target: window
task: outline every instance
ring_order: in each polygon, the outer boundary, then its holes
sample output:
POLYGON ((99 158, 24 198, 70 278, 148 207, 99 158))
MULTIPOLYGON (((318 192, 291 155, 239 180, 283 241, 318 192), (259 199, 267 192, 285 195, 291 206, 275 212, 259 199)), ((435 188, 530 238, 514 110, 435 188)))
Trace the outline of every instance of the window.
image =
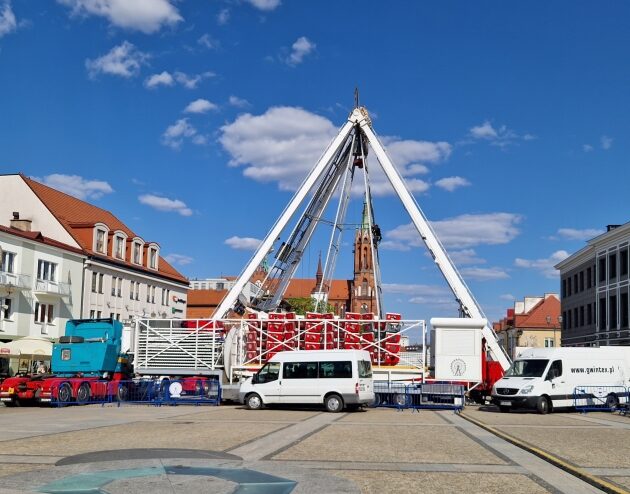
POLYGON ((148 304, 151 300, 151 285, 147 285, 147 290, 146 301, 148 304))
POLYGON ((368 296, 368 283, 367 279, 364 278, 362 282, 361 291, 361 296, 368 296))
POLYGON ((372 378, 372 368, 371 363, 368 359, 368 361, 363 360, 359 360, 358 362, 358 366, 359 378, 372 378))
POLYGON ((2 257, 0 267, 0 271, 8 273, 14 273, 14 269, 15 259, 16 254, 12 252, 2 251, 2 257))
POLYGON ((135 295, 135 300, 138 301, 140 301, 139 300, 140 282, 136 282, 135 295))
POLYGON ((120 313, 116 313, 116 320, 119 321, 120 321, 120 313))
POLYGON ((155 303, 155 294, 156 288, 157 287, 153 286, 151 288, 151 303, 155 303))
POLYGON ((628 293, 622 293, 620 296, 621 315, 620 320, 622 328, 628 328, 629 322, 629 304, 628 293))
POLYGON ((157 249, 153 248, 149 248, 149 265, 148 267, 152 269, 157 269, 157 249))
POLYGON ((588 269, 587 267, 587 276, 586 274, 587 282, 587 288, 590 289, 592 285, 592 274, 590 266, 588 269))
POLYGON ((140 243, 134 242, 133 245, 133 263, 137 264, 141 264, 141 254, 142 250, 141 245, 140 243))
POLYGON ((332 362, 320 362, 320 367, 319 378, 352 378, 352 368, 351 361, 336 361, 332 362))
POLYGON ((117 280, 117 297, 122 297, 122 278, 119 277, 117 280))
POLYGON ((134 298, 135 281, 130 281, 130 299, 133 300, 134 298))
POLYGON ((567 293, 567 289, 566 291, 567 286, 566 279, 563 279, 562 282, 561 295, 563 298, 566 297, 567 293))
POLYGON ((610 330, 617 329, 617 298, 614 294, 609 297, 609 317, 610 325, 609 324, 610 330))
POLYGON ((591 325, 593 322, 593 317, 592 319, 593 314, 592 312, 592 308, 591 304, 588 304, 586 307, 587 317, 586 315, 587 325, 591 325))
POLYGON ((224 290, 225 288, 225 287, 224 283, 220 282, 222 283, 217 283, 216 286, 216 290, 224 290))
POLYGON ((614 253, 610 254, 608 258, 609 264, 609 279, 616 279, 617 275, 617 255, 615 251, 614 253))
POLYGON ((112 277, 111 294, 112 296, 116 296, 116 291, 117 277, 112 277))
POLYGON ((598 264, 599 272, 599 282, 605 282, 606 280, 606 259, 603 257, 599 259, 599 266, 598 264))
POLYGON ((576 273, 573 278, 574 282, 574 293, 577 294, 578 292, 578 276, 576 273))
POLYGON ((280 370, 280 362, 271 362, 264 365, 256 375, 256 383, 265 383, 274 381, 278 379, 280 370))
POLYGON ((607 322, 606 317, 607 313, 606 298, 602 296, 599 300, 599 319, 598 324, 599 330, 605 330, 607 326, 607 322))
POLYGON ((35 306, 34 319, 36 323, 47 323, 52 324, 54 319, 54 306, 51 304, 41 304, 36 301, 35 306))
POLYGON ((550 380, 562 376, 562 361, 560 360, 555 360, 551 365, 547 374, 546 380, 550 380))
POLYGON ((584 326, 584 317, 585 313, 584 306, 580 306, 579 311, 579 326, 584 326))
POLYGON ((96 229, 96 251, 100 253, 106 253, 105 250, 106 246, 105 242, 106 234, 105 230, 100 229, 96 229))
POLYGON ((102 273, 99 274, 98 287, 98 293, 103 294, 103 286, 104 274, 102 273))
POLYGON ((96 319, 101 319, 102 317, 102 311, 97 311, 96 317, 98 318, 96 319))
POLYGON ((12 313, 12 299, 10 298, 0 298, 0 319, 7 319, 7 320, 11 319, 12 313))
POLYGON ((571 277, 570 275, 567 279, 567 296, 571 296, 572 292, 572 288, 571 277))
POLYGON ((545 348, 549 348, 554 347, 554 338, 552 337, 546 337, 544 340, 544 344, 545 348))
POLYGON ((579 287, 580 291, 584 291, 584 271, 581 271, 579 274, 579 287))
POLYGON ((165 305, 168 306, 169 306, 170 294, 170 289, 167 289, 166 292, 166 296, 165 305))
POLYGON ((567 328, 570 329, 573 327, 572 322, 572 311, 569 309, 567 312, 567 318, 568 316, 567 323, 567 328))
POLYGON ((124 244, 125 240, 124 237, 117 235, 116 237, 115 235, 114 246, 114 256, 120 259, 124 259, 124 244))
POLYGON ((90 310, 90 319, 94 319, 95 317, 95 310, 90 310))
POLYGON ((568 328, 567 314, 566 310, 564 313, 563 311, 562 324, 562 328, 563 330, 568 328))
POLYGON ((48 261, 38 260, 38 266, 37 279, 40 280, 52 281, 56 281, 56 276, 57 264, 48 261))
POLYGON ((92 273, 91 285, 91 289, 92 293, 97 293, 98 278, 98 274, 95 272, 92 273))
POLYGON ((318 362, 300 362, 292 363, 288 362, 283 364, 283 379, 316 379, 318 376, 318 362))
POLYGON ((623 249, 625 250, 620 251, 620 276, 627 276, 628 274, 628 249, 623 249))

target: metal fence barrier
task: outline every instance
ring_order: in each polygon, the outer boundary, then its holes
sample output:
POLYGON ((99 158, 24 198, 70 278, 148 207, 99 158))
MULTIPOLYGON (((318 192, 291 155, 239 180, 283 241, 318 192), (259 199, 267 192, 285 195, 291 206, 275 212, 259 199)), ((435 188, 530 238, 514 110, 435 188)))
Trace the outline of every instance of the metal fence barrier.
POLYGON ((375 400, 371 406, 378 407, 388 407, 400 409, 405 409, 409 408, 414 410, 427 409, 442 409, 459 411, 463 409, 465 402, 465 387, 459 384, 443 383, 406 384, 400 383, 380 382, 374 383, 375 400))
POLYGON ((586 385, 584 386, 575 386, 573 393, 573 405, 577 411, 583 412, 592 411, 619 411, 623 413, 627 413, 629 400, 630 388, 626 388, 622 386, 608 386, 586 385))
POLYGON ((190 378, 179 379, 138 379, 118 381, 82 380, 75 378, 67 380, 60 380, 51 386, 50 403, 54 406, 60 406, 115 403, 119 406, 125 404, 148 404, 157 406, 166 405, 220 405, 222 390, 218 380, 205 378, 190 378))

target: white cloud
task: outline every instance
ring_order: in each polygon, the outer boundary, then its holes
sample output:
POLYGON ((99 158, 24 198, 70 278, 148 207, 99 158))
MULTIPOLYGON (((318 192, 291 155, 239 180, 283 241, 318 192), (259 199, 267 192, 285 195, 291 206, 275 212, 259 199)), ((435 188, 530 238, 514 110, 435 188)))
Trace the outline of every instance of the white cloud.
POLYGON ((467 279, 471 279, 481 281, 504 279, 509 278, 509 276, 506 271, 500 268, 496 267, 485 268, 475 267, 469 267, 459 270, 462 276, 467 279))
POLYGON ((588 144, 584 144, 582 147, 583 151, 586 152, 590 152, 594 149, 592 145, 588 144))
POLYGON ((215 110, 219 107, 217 105, 205 99, 198 99, 188 104, 186 108, 184 109, 184 113, 205 113, 211 110, 215 110))
POLYGON ((281 4, 281 0, 248 0, 246 1, 256 8, 263 11, 271 11, 277 8, 281 4))
POLYGON ((188 89, 195 89, 199 83, 205 79, 213 77, 216 75, 214 72, 208 71, 201 74, 188 75, 188 74, 179 71, 174 73, 174 77, 177 82, 183 86, 188 89))
POLYGON ((384 293, 399 294, 408 296, 408 302, 416 304, 426 305, 432 307, 456 307, 457 304, 452 293, 447 287, 440 285, 404 284, 395 283, 391 284, 384 283, 382 286, 384 293))
POLYGON ((192 257, 184 255, 178 254, 173 253, 165 256, 165 260, 171 264, 184 266, 185 265, 191 264, 194 260, 192 257))
POLYGON ((174 83, 174 79, 172 75, 166 71, 160 72, 162 73, 152 75, 147 78, 144 83, 145 87, 150 88, 154 88, 162 85, 165 86, 172 86, 174 83))
POLYGON ((129 78, 138 75, 141 67, 149 57, 148 54, 142 52, 136 49, 134 45, 126 41, 121 44, 113 48, 106 54, 94 60, 87 59, 85 65, 91 78, 95 77, 100 73, 114 75, 129 78))
MULTIPOLYGON (((516 226, 523 218, 519 215, 508 213, 488 213, 486 214, 466 214, 442 220, 430 222, 436 234, 446 248, 463 249, 479 245, 492 245, 510 243, 520 232, 516 226)), ((385 233, 381 247, 394 250, 408 250, 412 247, 418 247, 424 245, 414 225, 410 224, 401 225, 385 233)))
POLYGON ((189 123, 187 118, 183 118, 178 120, 167 128, 162 136, 162 144, 163 144, 176 150, 180 148, 186 138, 190 139, 194 144, 201 145, 206 144, 207 138, 199 134, 194 126, 189 123))
POLYGON ((440 179, 435 182, 436 185, 450 192, 455 190, 460 187, 470 186, 472 184, 468 180, 462 177, 456 176, 448 177, 440 179))
POLYGON ((593 238, 603 233, 603 231, 599 229, 583 229, 563 228, 559 228, 557 234, 561 238, 569 240, 588 240, 593 238))
POLYGON ((511 294, 503 294, 498 297, 503 300, 513 301, 515 300, 515 296, 511 294))
POLYGON ((108 182, 100 180, 86 179, 77 175, 52 174, 41 178, 34 177, 35 180, 43 183, 51 187, 83 200, 90 199, 98 199, 104 195, 115 192, 108 182))
POLYGON ((284 62, 291 66, 295 66, 303 62, 304 58, 313 52, 316 48, 316 44, 312 42, 306 37, 302 36, 296 40, 293 44, 291 48, 291 52, 284 62))
POLYGON ((238 96, 231 95, 229 98, 228 103, 232 106, 239 108, 245 108, 251 106, 249 102, 245 99, 237 97, 238 96))
POLYGON ((568 257, 569 253, 563 250, 560 250, 553 253, 550 257, 542 259, 530 260, 520 258, 516 258, 514 264, 518 267, 539 270, 546 278, 555 278, 559 275, 554 266, 568 257))
POLYGON ((151 194, 145 194, 138 197, 139 202, 149 206, 160 211, 171 212, 175 212, 183 216, 190 216, 194 213, 183 201, 175 199, 175 200, 164 197, 151 194))
POLYGON ((176 7, 168 0, 56 0, 61 4, 71 8, 72 15, 87 16, 93 15, 106 18, 112 25, 126 29, 138 30, 146 34, 150 34, 159 30, 165 25, 173 26, 183 20, 176 7))
POLYGON ((10 0, 5 0, 0 3, 0 38, 16 30, 17 28, 17 23, 16 18, 12 10, 10 0))
MULTIPOLYGON (((338 131, 337 127, 328 119, 297 107, 271 107, 263 115, 242 114, 235 121, 222 127, 219 140, 231 157, 230 166, 244 166, 244 175, 260 182, 278 182, 281 190, 295 190, 315 164, 338 131)), ((420 193, 430 188, 428 183, 413 176, 427 172, 427 167, 418 161, 435 162, 443 160, 450 156, 451 148, 449 143, 408 140, 392 137, 386 137, 382 139, 387 145, 387 151, 412 191, 420 193)), ((379 166, 371 166, 371 185, 374 195, 392 194, 393 190, 379 166)))
POLYGON ((224 241, 225 244, 229 246, 233 249, 240 250, 250 250, 254 251, 260 246, 261 240, 256 238, 232 236, 224 241))
POLYGON ((602 149, 607 150, 608 150, 612 147, 613 139, 613 138, 603 135, 600 140, 602 149))
POLYGON ((211 37, 210 35, 206 33, 206 34, 202 35, 197 41, 198 44, 207 49, 217 49, 219 46, 219 42, 211 37))
POLYGON ((492 125, 490 121, 486 120, 480 125, 472 127, 469 131, 469 136, 474 140, 483 140, 488 141, 492 145, 500 147, 505 147, 514 143, 519 140, 528 141, 535 139, 537 137, 529 133, 522 135, 517 134, 516 132, 504 125, 496 128, 492 125))
POLYGON ((224 25, 228 23, 230 19, 230 11, 227 9, 223 9, 218 13, 217 18, 217 23, 220 25, 224 25))
POLYGON ((484 264, 486 260, 478 257, 474 249, 464 249, 460 250, 452 250, 448 252, 449 256, 454 263, 459 266, 465 265, 476 264, 484 264))

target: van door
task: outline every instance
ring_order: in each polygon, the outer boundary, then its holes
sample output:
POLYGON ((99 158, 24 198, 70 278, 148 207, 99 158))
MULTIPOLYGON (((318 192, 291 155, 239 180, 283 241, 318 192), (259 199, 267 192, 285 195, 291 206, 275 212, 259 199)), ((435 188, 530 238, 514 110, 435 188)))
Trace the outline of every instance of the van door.
POLYGON ((281 384, 281 394, 280 403, 307 404, 321 403, 323 399, 318 384, 318 362, 284 362, 283 366, 281 384))
POLYGON ((374 399, 373 382, 371 360, 357 360, 359 383, 359 400, 363 402, 364 400, 371 401, 374 399))
POLYGON ((259 394, 265 404, 280 403, 280 374, 281 364, 278 362, 269 362, 263 366, 255 376, 255 379, 252 383, 252 390, 259 394))
POLYGON ((573 405, 573 398, 572 396, 573 390, 569 384, 567 384, 566 376, 563 375, 563 366, 561 360, 556 360, 551 363, 546 376, 545 381, 549 387, 548 392, 554 407, 567 407, 573 405))

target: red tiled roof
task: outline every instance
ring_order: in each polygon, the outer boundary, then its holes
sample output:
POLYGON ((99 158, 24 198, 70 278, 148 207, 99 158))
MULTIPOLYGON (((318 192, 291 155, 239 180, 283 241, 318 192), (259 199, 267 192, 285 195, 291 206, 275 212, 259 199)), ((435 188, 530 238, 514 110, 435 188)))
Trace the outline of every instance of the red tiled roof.
POLYGON ((531 309, 527 314, 519 315, 515 315, 515 327, 520 328, 537 328, 546 329, 559 328, 560 326, 558 319, 561 311, 560 300, 553 295, 548 295, 531 309), (551 318, 549 323, 546 321, 548 316, 551 318))
POLYGON ((92 256, 99 257, 136 270, 140 270, 148 274, 159 275, 179 282, 188 283, 187 279, 160 256, 157 273, 153 270, 132 263, 128 261, 102 255, 93 251, 92 234, 86 235, 84 229, 93 227, 97 223, 102 223, 112 230, 119 230, 123 232, 130 238, 139 237, 112 213, 108 211, 93 205, 21 175, 25 182, 82 248, 87 253, 92 256))
MULTIPOLYGON (((291 279, 284 295, 284 299, 295 298, 309 298, 316 287, 316 279, 291 279)), ((331 286, 328 297, 329 301, 334 300, 350 300, 350 288, 351 280, 332 280, 331 286)))

